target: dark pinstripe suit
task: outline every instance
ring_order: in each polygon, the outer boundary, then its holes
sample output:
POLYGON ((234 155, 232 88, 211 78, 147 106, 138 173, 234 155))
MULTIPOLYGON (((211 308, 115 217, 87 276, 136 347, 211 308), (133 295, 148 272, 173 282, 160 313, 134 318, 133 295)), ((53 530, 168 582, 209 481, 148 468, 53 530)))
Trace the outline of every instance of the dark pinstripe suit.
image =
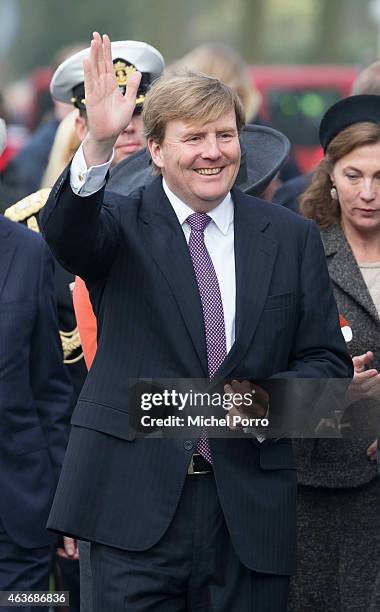
MULTIPOLYGON (((185 238, 159 178, 133 198, 106 194, 107 205, 101 207, 104 191, 84 199, 72 194, 66 171, 56 185, 43 212, 42 222, 45 235, 55 255, 68 269, 86 279, 97 314, 100 334, 97 354, 72 419, 74 425, 63 471, 48 525, 57 531, 128 550, 146 550, 160 539, 173 518, 185 480, 187 467, 197 441, 136 439, 128 426, 128 381, 129 377, 207 378, 206 350, 200 300, 185 238)), ((280 208, 233 190, 236 274, 236 340, 219 372, 223 378, 265 378, 280 372, 285 376, 322 377, 350 377, 351 365, 338 324, 320 239, 314 224, 280 208)), ((290 575, 295 570, 295 504, 296 480, 291 446, 288 441, 259 443, 248 435, 246 439, 210 439, 217 490, 232 542, 243 564, 255 571, 290 575)))

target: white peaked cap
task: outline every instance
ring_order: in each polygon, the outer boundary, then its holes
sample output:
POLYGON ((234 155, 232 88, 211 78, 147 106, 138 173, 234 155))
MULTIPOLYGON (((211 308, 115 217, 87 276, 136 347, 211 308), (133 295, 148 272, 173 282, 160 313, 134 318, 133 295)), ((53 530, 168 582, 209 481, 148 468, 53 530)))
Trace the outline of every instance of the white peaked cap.
MULTIPOLYGON (((163 57, 159 51, 152 46, 146 43, 137 41, 116 41, 111 43, 112 57, 113 60, 120 58, 135 66, 138 71, 149 74, 151 82, 161 75, 165 66, 163 57)), ((53 98, 62 102, 71 103, 72 94, 73 88, 84 82, 83 60, 89 56, 90 47, 78 52, 67 59, 57 68, 52 78, 50 86, 50 91, 53 98)))

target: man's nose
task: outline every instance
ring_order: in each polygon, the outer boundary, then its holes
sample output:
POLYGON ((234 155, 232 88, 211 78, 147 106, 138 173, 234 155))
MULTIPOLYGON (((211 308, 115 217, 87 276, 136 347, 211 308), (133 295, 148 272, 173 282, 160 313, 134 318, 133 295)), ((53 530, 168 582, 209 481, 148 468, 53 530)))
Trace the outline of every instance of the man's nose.
POLYGON ((123 131, 127 133, 131 133, 136 131, 136 127, 134 119, 134 117, 132 117, 131 121, 123 131))
POLYGON ((204 140, 204 145, 202 153, 202 157, 206 159, 216 160, 220 158, 221 153, 218 141, 216 136, 210 136, 204 140))

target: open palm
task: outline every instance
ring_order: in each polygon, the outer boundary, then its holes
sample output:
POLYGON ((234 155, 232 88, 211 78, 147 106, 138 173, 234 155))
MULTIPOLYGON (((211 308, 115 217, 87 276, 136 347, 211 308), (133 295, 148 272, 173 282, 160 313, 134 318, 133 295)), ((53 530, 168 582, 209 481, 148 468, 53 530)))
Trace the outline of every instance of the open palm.
POLYGON ((137 72, 132 74, 128 80, 128 86, 124 96, 120 91, 116 79, 112 59, 110 38, 106 35, 102 37, 96 31, 93 36, 89 57, 83 61, 86 107, 88 128, 93 140, 99 142, 109 142, 112 146, 121 132, 125 129, 130 122, 135 108, 137 90, 141 79, 141 74, 137 72))

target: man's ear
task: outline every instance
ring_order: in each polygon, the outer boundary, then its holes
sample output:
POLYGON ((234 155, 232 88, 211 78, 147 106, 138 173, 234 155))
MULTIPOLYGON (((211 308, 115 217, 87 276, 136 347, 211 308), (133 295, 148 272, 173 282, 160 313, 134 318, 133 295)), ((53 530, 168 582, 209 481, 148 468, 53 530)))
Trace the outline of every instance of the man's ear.
POLYGON ((75 118, 75 129, 78 136, 82 143, 87 134, 88 130, 86 121, 84 117, 79 115, 75 118))
POLYGON ((163 169, 164 165, 162 154, 162 149, 161 144, 152 138, 148 138, 147 145, 153 162, 158 168, 163 169))

